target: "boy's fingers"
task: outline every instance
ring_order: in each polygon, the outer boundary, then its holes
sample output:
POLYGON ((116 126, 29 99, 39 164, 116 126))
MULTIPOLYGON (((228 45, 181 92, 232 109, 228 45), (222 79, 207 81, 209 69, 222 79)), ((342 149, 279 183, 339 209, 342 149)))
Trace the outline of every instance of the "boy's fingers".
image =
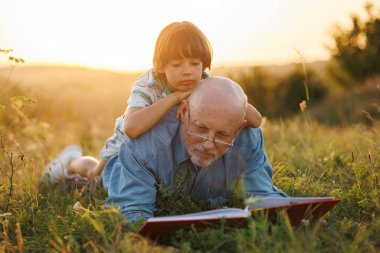
POLYGON ((180 111, 181 107, 180 106, 177 110, 176 114, 176 118, 178 118, 179 120, 180 116, 180 111))
POLYGON ((180 119, 181 113, 182 110, 181 110, 184 104, 184 102, 185 104, 187 100, 185 99, 183 99, 180 104, 180 105, 177 110, 176 115, 177 118, 180 119))
POLYGON ((190 96, 192 93, 194 89, 195 88, 188 90, 183 92, 183 99, 184 99, 190 96))

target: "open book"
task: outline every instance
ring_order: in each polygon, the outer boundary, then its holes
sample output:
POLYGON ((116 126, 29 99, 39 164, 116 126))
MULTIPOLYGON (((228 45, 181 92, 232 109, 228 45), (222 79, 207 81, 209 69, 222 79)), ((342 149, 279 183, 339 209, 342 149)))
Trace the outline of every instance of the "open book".
POLYGON ((252 217, 261 210, 268 212, 268 217, 272 222, 276 222, 278 209, 286 211, 292 225, 296 226, 300 224, 303 219, 315 220, 321 217, 331 209, 334 205, 340 201, 334 197, 296 197, 294 198, 250 198, 245 201, 247 205, 245 209, 233 208, 224 208, 202 212, 179 215, 172 216, 156 217, 150 218, 145 221, 139 232, 141 235, 155 238, 163 234, 169 233, 182 228, 194 227, 199 228, 213 226, 218 224, 233 225, 237 226, 247 224, 247 218, 252 217))

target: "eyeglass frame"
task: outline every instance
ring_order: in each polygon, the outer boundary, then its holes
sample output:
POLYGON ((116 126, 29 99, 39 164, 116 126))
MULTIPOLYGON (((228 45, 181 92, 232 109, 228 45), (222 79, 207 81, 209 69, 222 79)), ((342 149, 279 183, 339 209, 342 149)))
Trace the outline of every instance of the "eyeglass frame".
POLYGON ((211 141, 215 144, 214 145, 220 144, 225 145, 229 148, 229 147, 233 147, 235 139, 236 139, 236 132, 234 137, 230 143, 224 141, 218 140, 214 138, 210 138, 209 136, 205 136, 191 132, 190 129, 190 118, 191 120, 190 113, 190 107, 188 101, 187 102, 187 120, 188 124, 187 129, 187 133, 191 136, 195 136, 202 139, 204 141, 202 142, 209 140, 207 141, 211 141))

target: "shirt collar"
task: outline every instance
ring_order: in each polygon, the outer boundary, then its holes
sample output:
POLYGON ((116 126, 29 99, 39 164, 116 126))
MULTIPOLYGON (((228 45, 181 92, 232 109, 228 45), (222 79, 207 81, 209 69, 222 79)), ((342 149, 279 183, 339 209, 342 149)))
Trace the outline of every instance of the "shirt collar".
POLYGON ((166 96, 170 94, 171 93, 167 86, 165 85, 164 84, 162 92, 162 96, 166 96))
POLYGON ((189 159, 189 157, 186 150, 183 142, 182 129, 182 123, 180 123, 179 126, 178 133, 176 139, 175 159, 177 164, 179 164, 189 159))
POLYGON ((171 93, 167 86, 167 84, 165 80, 157 79, 157 83, 158 85, 162 90, 161 95, 164 97, 170 94, 171 93))

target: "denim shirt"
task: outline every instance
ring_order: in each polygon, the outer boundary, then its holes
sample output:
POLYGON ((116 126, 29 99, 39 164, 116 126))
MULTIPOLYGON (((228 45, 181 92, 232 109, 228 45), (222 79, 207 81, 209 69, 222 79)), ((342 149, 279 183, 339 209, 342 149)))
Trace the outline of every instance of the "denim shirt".
POLYGON ((104 185, 108 191, 107 203, 118 207, 123 214, 131 221, 153 217, 155 210, 155 204, 158 184, 162 183, 164 187, 175 187, 178 173, 185 172, 186 176, 183 183, 184 188, 192 198, 199 200, 206 200, 212 208, 217 207, 229 200, 231 196, 233 188, 238 180, 243 183, 246 196, 287 197, 285 193, 274 186, 272 182, 272 168, 264 151, 262 131, 258 128, 245 128, 236 138, 233 146, 221 157, 207 167, 203 168, 198 172, 192 164, 186 151, 182 139, 182 125, 176 117, 177 107, 174 107, 158 124, 145 134, 136 139, 124 138, 119 154, 111 158, 106 165, 102 175, 104 185))

